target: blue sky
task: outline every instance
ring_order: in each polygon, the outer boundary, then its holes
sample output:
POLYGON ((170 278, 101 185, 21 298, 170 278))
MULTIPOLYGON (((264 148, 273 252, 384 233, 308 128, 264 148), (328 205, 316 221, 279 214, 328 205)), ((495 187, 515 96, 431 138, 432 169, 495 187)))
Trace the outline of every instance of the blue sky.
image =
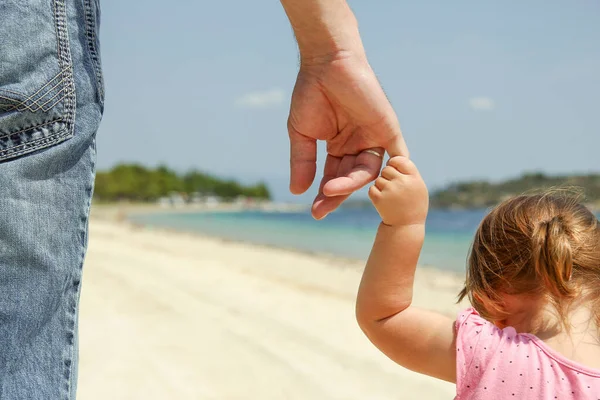
MULTIPOLYGON (((600 171, 600 4, 597 0, 551 1, 424 1, 414 2, 350 0, 358 19, 369 59, 398 115, 411 153, 429 186, 435 188, 454 181, 475 178, 501 179, 529 171, 560 173, 600 171)), ((157 1, 134 2, 102 0, 102 54, 107 92, 105 116, 98 135, 98 168, 107 169, 119 162, 139 162, 152 167, 162 162, 180 171, 194 168, 247 182, 266 180, 278 200, 309 202, 316 191, 316 184, 306 196, 294 197, 287 192, 289 148, 286 129, 287 112, 298 65, 297 47, 283 10, 276 1, 157 1)), ((321 145, 320 160, 325 156, 321 145)))

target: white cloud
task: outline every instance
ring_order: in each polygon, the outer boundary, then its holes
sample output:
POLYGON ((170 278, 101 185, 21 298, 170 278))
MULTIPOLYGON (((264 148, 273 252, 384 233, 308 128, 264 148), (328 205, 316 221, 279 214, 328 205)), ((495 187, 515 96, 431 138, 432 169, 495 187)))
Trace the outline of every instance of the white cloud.
POLYGON ((473 110, 482 111, 487 111, 492 110, 496 107, 495 106, 494 100, 488 97, 474 97, 469 99, 469 105, 473 110))
POLYGON ((267 108, 277 106, 281 104, 285 101, 285 92, 281 89, 275 88, 270 90, 262 91, 250 92, 240 96, 235 101, 235 105, 244 108, 267 108))

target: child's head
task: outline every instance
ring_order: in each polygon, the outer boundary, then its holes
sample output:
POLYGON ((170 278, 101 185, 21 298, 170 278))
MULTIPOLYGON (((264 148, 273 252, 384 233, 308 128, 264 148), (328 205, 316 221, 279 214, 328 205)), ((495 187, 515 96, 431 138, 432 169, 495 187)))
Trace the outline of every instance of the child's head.
POLYGON ((487 319, 501 324, 513 311, 514 299, 531 304, 553 304, 562 324, 566 325, 567 309, 575 298, 589 300, 597 323, 600 322, 600 246, 600 224, 594 214, 579 202, 576 197, 561 192, 552 192, 544 194, 524 195, 504 201, 485 217, 477 230, 469 258, 465 286, 460 295, 461 300, 467 295, 475 308, 487 319))

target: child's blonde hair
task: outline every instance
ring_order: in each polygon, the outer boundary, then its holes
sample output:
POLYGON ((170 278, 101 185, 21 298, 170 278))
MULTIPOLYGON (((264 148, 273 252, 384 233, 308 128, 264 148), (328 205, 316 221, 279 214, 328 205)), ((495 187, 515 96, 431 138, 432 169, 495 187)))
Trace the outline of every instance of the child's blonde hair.
POLYGON ((517 196, 502 202, 483 219, 476 233, 469 257, 465 285, 459 296, 459 301, 468 296, 472 304, 482 316, 491 321, 504 320, 507 314, 502 301, 502 294, 545 296, 554 304, 561 324, 568 329, 567 310, 575 297, 590 302, 596 322, 600 328, 600 225, 595 215, 579 201, 578 197, 568 192, 553 191, 541 194, 517 196))

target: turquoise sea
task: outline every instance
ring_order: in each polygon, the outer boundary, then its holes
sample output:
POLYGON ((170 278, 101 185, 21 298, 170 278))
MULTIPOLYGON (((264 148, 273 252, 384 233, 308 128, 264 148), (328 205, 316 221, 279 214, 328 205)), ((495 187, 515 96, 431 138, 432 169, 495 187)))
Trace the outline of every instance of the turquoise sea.
MULTIPOLYGON (((206 234, 223 238, 312 252, 365 260, 368 255, 380 220, 378 215, 374 209, 340 209, 321 221, 315 221, 308 212, 270 212, 254 211, 232 212, 180 212, 130 216, 130 220, 145 226, 163 227, 206 234)), ((473 235, 486 210, 450 211, 431 210, 428 217, 426 238, 419 264, 457 272, 464 272, 466 259, 473 235)))

